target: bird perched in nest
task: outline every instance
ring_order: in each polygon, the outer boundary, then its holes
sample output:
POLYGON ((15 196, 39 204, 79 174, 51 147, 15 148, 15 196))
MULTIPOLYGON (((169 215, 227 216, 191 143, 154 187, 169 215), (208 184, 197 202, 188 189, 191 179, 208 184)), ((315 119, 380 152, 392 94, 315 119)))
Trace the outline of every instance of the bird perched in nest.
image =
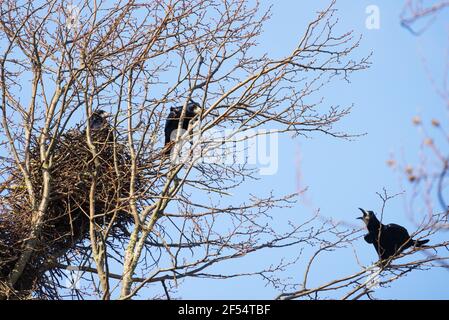
POLYGON ((109 123, 108 119, 111 115, 111 114, 101 109, 97 110, 95 110, 92 114, 89 120, 89 125, 92 130, 99 130, 104 128, 109 127, 109 123))
POLYGON ((362 212, 364 216, 356 218, 363 220, 369 233, 364 236, 365 241, 373 245, 381 260, 386 260, 395 255, 411 247, 421 247, 429 241, 428 239, 424 240, 413 240, 405 228, 396 224, 392 224, 384 225, 378 220, 373 211, 369 211, 359 208, 362 212))
MULTIPOLYGON (((172 147, 173 141, 176 138, 175 133, 179 126, 179 122, 182 114, 183 109, 182 105, 178 107, 171 107, 170 112, 167 118, 165 126, 165 138, 166 154, 169 154, 172 147)), ((188 130, 189 125, 192 120, 197 116, 201 114, 202 110, 201 106, 196 101, 190 100, 187 104, 181 127, 184 130, 188 130)))
POLYGON ((91 134, 95 142, 99 142, 104 144, 106 142, 113 142, 114 138, 113 132, 113 128, 109 121, 111 114, 101 109, 93 111, 91 116, 88 121, 91 130, 91 134))

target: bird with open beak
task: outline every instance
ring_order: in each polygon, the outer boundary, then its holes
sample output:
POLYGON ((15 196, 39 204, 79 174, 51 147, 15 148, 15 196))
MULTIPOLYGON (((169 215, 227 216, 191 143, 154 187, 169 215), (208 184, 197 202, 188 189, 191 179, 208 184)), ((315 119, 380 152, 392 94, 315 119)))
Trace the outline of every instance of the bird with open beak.
POLYGON ((397 255, 410 247, 421 247, 430 240, 413 240, 405 228, 396 224, 391 224, 385 225, 380 222, 373 211, 367 211, 361 208, 359 208, 363 215, 362 217, 358 217, 357 219, 361 219, 364 223, 369 233, 364 236, 365 241, 373 245, 381 260, 386 260, 393 256, 397 255))

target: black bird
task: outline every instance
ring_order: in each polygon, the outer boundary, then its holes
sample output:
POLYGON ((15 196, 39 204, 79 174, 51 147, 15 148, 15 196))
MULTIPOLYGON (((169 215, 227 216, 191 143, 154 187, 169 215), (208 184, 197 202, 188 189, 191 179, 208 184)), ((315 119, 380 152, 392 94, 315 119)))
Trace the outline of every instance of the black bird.
POLYGON ((381 260, 386 260, 410 247, 420 247, 430 241, 428 240, 413 240, 405 228, 396 224, 392 224, 384 225, 378 220, 373 211, 366 211, 363 209, 359 208, 362 212, 364 216, 356 218, 363 220, 369 233, 364 236, 365 241, 368 243, 373 244, 381 260))
POLYGON ((114 129, 111 125, 109 121, 111 114, 101 109, 96 109, 98 110, 93 111, 90 118, 88 120, 88 124, 89 124, 92 140, 97 146, 102 148, 102 149, 108 145, 109 147, 114 141, 114 129))
POLYGON ((99 109, 94 111, 93 112, 89 120, 89 125, 92 130, 98 130, 103 129, 110 126, 109 125, 108 118, 112 115, 101 109, 99 109))
MULTIPOLYGON (((172 140, 176 138, 171 136, 178 129, 179 123, 183 108, 182 106, 179 107, 171 107, 170 112, 167 118, 165 126, 165 145, 167 146, 172 140)), ((185 115, 184 115, 181 128, 187 131, 190 122, 193 118, 201 113, 202 109, 200 105, 196 101, 190 100, 187 105, 185 115)), ((171 147, 167 147, 166 153, 170 152, 171 147)))

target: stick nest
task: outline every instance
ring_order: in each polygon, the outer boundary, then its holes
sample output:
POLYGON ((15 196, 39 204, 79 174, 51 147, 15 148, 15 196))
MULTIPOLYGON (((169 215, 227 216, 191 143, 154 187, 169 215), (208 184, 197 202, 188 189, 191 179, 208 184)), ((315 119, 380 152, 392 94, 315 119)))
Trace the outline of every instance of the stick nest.
MULTIPOLYGON (((88 146, 86 132, 74 129, 69 131, 60 137, 54 146, 51 169, 50 196, 37 241, 37 246, 14 287, 8 286, 8 278, 22 252, 32 230, 36 226, 35 219, 38 208, 33 208, 23 175, 19 169, 13 170, 9 180, 0 187, 1 202, 0 207, 0 297, 11 297, 11 291, 16 298, 30 297, 32 292, 40 298, 51 298, 51 292, 56 294, 54 281, 45 275, 47 271, 55 270, 55 262, 59 263, 72 254, 89 256, 89 246, 85 244, 89 237, 90 220, 93 221, 96 232, 108 230, 108 237, 117 241, 128 236, 128 226, 133 220, 127 209, 127 204, 131 179, 130 166, 130 157, 125 144, 115 139, 113 130, 108 127, 97 131, 92 131, 91 135, 98 157, 94 158, 91 150, 88 146), (93 206, 89 200, 93 190, 94 197, 93 206), (90 212, 94 207, 94 217, 90 212), (92 187, 95 180, 96 186, 92 187)), ((42 191, 43 171, 39 149, 36 142, 30 149, 30 172, 31 182, 37 199, 36 203, 40 203, 42 191)), ((139 189, 138 178, 135 187, 139 189)))

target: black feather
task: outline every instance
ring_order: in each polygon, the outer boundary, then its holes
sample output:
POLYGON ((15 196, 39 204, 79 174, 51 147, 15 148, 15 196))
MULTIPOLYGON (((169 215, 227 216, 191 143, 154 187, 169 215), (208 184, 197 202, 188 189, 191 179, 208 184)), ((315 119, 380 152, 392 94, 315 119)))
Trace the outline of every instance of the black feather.
MULTIPOLYGON (((174 140, 173 136, 179 126, 179 122, 182 115, 183 107, 179 106, 180 107, 172 107, 166 121, 164 133, 165 133, 165 145, 167 145, 174 140)), ((187 105, 185 114, 182 120, 181 129, 188 130, 189 124, 192 119, 198 114, 201 109, 199 104, 191 100, 187 105)), ((166 152, 169 153, 171 148, 167 147, 166 152)))
POLYGON ((405 228, 396 224, 391 224, 385 225, 380 222, 372 211, 366 211, 362 209, 363 215, 362 220, 365 222, 368 232, 364 237, 365 241, 373 245, 381 260, 386 260, 393 256, 398 254, 412 246, 421 247, 430 240, 413 240, 405 228))

